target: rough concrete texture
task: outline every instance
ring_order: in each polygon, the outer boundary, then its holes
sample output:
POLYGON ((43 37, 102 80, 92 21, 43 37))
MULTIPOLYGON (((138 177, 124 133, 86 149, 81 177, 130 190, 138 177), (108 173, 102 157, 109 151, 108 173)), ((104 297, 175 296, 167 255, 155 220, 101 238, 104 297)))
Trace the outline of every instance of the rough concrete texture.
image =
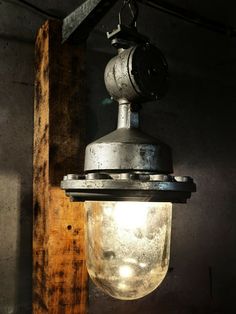
MULTIPOLYGON (((170 16, 140 7, 140 31, 149 35, 154 43, 158 45, 165 55, 169 64, 170 84, 168 95, 158 103, 151 103, 144 105, 141 114, 142 130, 163 140, 172 147, 175 173, 181 175, 192 175, 197 183, 198 191, 186 205, 174 207, 170 266, 172 270, 158 289, 145 298, 135 301, 118 301, 102 294, 91 282, 90 289, 89 314, 142 314, 217 314, 236 314, 236 256, 235 243, 236 239, 235 182, 236 173, 235 160, 235 114, 236 40, 189 24, 170 16)), ((45 18, 23 8, 0 0, 0 166, 0 230, 1 234, 0 253, 0 313, 31 313, 31 236, 32 214, 31 201, 32 183, 33 81, 33 68, 34 52, 33 41, 36 30, 45 18)), ((116 104, 110 102, 103 83, 103 71, 106 63, 115 51, 110 48, 101 32, 114 26, 116 12, 110 12, 89 38, 88 45, 89 49, 87 66, 88 86, 88 142, 112 130, 116 124, 116 104)), ((211 1, 182 1, 178 4, 221 21, 233 23, 235 16, 233 2, 225 4, 215 1, 213 9, 211 1)), ((30 1, 55 14, 63 16, 77 6, 77 2, 50 1, 30 1)))
POLYGON ((26 309, 30 308, 31 286, 31 236, 32 214, 31 200, 32 198, 32 161, 33 97, 33 49, 32 45, 24 44, 13 41, 0 40, 0 74, 1 78, 0 87, 0 106, 1 110, 0 123, 0 158, 1 162, 0 173, 0 229, 1 233, 0 256, 0 276, 1 280, 0 289, 0 313, 15 313, 16 308, 20 309, 22 306, 22 313, 28 313, 26 309))

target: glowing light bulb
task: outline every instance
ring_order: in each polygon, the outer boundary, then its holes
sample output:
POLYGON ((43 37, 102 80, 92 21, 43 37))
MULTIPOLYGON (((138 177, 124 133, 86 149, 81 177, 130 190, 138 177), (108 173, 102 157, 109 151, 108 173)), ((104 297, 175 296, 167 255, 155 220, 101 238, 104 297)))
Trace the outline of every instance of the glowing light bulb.
POLYGON ((172 203, 136 202, 102 202, 88 201, 85 202, 87 222, 86 233, 86 244, 87 266, 90 277, 98 287, 113 297, 125 300, 130 300, 143 297, 157 288, 164 278, 168 269, 170 249, 171 220, 172 212, 172 203))

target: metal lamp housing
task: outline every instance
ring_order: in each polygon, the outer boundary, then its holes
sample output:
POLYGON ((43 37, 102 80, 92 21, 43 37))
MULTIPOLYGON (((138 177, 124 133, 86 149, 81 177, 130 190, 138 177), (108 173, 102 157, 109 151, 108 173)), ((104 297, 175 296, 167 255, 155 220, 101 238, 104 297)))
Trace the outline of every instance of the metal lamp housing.
POLYGON ((192 179, 188 176, 178 177, 169 175, 173 172, 171 150, 167 145, 140 131, 139 126, 139 114, 140 104, 150 100, 156 100, 160 98, 166 93, 168 77, 167 64, 160 50, 142 38, 141 43, 127 41, 122 38, 113 38, 117 33, 109 35, 113 40, 113 44, 118 50, 118 54, 109 61, 106 67, 104 76, 106 88, 113 99, 117 101, 119 105, 117 129, 105 136, 91 143, 86 147, 84 168, 85 174, 81 176, 72 174, 64 177, 61 186, 71 198, 72 201, 96 200, 101 201, 105 200, 114 201, 142 201, 184 203, 196 189, 192 179))
POLYGON ((166 91, 167 70, 167 66, 163 56, 158 49, 148 43, 142 45, 136 46, 127 49, 119 48, 118 55, 111 59, 106 67, 104 76, 106 88, 113 99, 119 103, 118 121, 117 130, 107 135, 88 145, 86 149, 85 160, 85 171, 125 172, 129 171, 166 173, 172 173, 172 165, 171 152, 169 147, 163 143, 145 134, 138 129, 139 124, 138 107, 132 104, 142 102, 160 97, 166 91))
POLYGON ((121 48, 118 49, 118 55, 111 59, 106 66, 104 78, 106 87, 111 96, 116 100, 124 99, 132 103, 143 100, 143 101, 159 99, 166 93, 168 84, 167 85, 168 73, 167 71, 168 67, 166 61, 159 49, 147 42, 146 43, 133 46, 127 49, 121 48))

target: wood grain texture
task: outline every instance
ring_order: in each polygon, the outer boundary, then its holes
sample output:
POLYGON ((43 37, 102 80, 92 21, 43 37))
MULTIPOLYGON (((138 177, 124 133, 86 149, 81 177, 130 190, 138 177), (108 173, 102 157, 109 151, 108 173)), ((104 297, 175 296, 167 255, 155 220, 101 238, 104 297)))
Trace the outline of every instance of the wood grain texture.
POLYGON ((46 21, 37 34, 36 43, 36 70, 34 116, 34 147, 33 158, 34 165, 33 188, 34 211, 33 234, 33 313, 49 313, 82 314, 87 313, 87 297, 88 291, 87 284, 88 278, 85 264, 84 243, 84 209, 82 203, 71 203, 59 186, 61 180, 64 174, 81 172, 83 168, 83 160, 85 144, 85 117, 84 113, 85 95, 85 46, 74 46, 69 43, 61 45, 61 23, 57 21, 46 21))

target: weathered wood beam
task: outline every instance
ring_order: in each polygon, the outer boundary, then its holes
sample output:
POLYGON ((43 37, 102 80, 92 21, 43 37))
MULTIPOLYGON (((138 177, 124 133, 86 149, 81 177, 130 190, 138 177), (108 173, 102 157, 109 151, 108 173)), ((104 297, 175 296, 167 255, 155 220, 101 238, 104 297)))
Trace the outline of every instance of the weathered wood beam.
POLYGON ((33 235, 33 313, 44 313, 83 314, 87 312, 87 273, 85 265, 84 246, 84 209, 82 203, 71 203, 59 186, 60 181, 65 173, 76 173, 83 170, 83 159, 85 143, 85 116, 84 112, 85 98, 85 45, 76 46, 68 42, 61 44, 61 22, 48 20, 39 30, 36 40, 36 74, 34 112, 34 143, 33 160, 34 164, 33 187, 34 210, 33 235))

